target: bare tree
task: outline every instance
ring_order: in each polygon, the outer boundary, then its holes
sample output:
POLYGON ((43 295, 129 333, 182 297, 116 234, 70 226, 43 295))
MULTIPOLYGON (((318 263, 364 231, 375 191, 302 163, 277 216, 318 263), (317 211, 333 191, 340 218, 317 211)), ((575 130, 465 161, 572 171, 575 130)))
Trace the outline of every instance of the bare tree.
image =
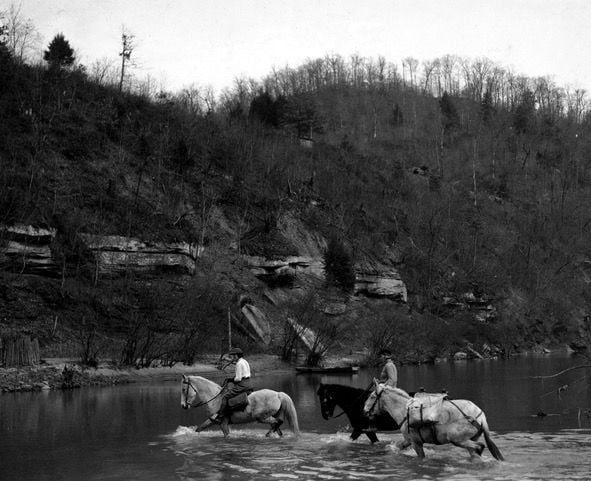
MULTIPOLYGON (((434 75, 437 79, 439 78, 438 73, 440 65, 439 61, 440 60, 436 59, 432 61, 423 61, 423 73, 424 77, 423 92, 426 93, 434 93, 432 85, 434 75)), ((439 81, 437 87, 436 95, 439 96, 441 93, 441 86, 439 81)))
POLYGON ((22 14, 22 4, 15 5, 14 2, 4 14, 6 21, 6 45, 12 57, 21 63, 26 60, 30 60, 32 55, 38 48, 41 41, 41 37, 30 19, 25 19, 22 14))
POLYGON ((134 35, 126 32, 124 27, 122 35, 122 49, 119 54, 122 60, 121 67, 121 72, 119 84, 119 91, 122 91, 126 68, 129 64, 131 56, 135 48, 134 35))
POLYGON ((417 69, 419 64, 418 60, 412 57, 407 57, 402 60, 403 68, 403 72, 404 70, 405 66, 409 73, 409 78, 411 87, 414 87, 416 85, 416 81, 417 69))
POLYGON ((117 81, 117 74, 114 60, 103 57, 100 59, 96 60, 90 65, 89 72, 90 78, 95 82, 102 85, 115 85, 117 81))
POLYGON ((454 77, 457 71, 458 57, 454 55, 446 55, 440 59, 440 62, 444 80, 444 91, 446 91, 451 95, 455 95, 458 90, 457 82, 455 82, 454 77))

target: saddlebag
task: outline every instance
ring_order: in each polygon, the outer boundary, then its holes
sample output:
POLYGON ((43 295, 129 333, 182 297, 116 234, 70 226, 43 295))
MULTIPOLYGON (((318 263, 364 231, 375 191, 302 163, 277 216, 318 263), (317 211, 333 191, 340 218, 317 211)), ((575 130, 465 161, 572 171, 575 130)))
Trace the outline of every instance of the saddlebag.
POLYGON ((424 394, 418 395, 410 400, 407 405, 407 412, 408 426, 412 428, 418 428, 424 426, 429 426, 437 423, 442 404, 447 397, 445 394, 424 394))
POLYGON ((233 397, 228 399, 228 407, 231 411, 235 411, 244 409, 248 404, 248 396, 246 392, 243 392, 233 397))

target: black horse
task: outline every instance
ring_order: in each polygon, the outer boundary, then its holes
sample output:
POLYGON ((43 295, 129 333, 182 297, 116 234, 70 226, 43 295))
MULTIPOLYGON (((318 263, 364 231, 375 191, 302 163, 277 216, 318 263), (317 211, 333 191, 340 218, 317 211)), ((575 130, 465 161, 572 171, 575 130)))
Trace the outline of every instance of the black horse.
POLYGON ((351 440, 356 440, 361 434, 365 433, 372 443, 378 442, 378 439, 375 431, 392 431, 400 429, 397 423, 386 413, 385 413, 374 418, 373 423, 364 415, 364 403, 372 391, 336 384, 321 384, 317 392, 320 399, 322 417, 327 420, 333 416, 335 407, 338 405, 346 414, 353 429, 351 436, 351 440))

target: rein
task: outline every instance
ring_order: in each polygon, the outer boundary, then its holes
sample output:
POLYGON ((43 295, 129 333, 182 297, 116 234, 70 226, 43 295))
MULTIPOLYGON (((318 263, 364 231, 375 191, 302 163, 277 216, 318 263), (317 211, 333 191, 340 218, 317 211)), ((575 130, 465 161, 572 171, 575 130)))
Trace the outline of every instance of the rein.
MULTIPOLYGON (((223 387, 222 390, 212 398, 207 401, 200 401, 199 403, 195 404, 191 403, 189 407, 199 407, 207 404, 214 400, 221 395, 224 391, 223 387)), ((195 393, 195 394, 199 394, 198 393, 197 389, 193 386, 188 378, 187 377, 187 381, 183 380, 181 384, 185 384, 192 389, 195 393)))
POLYGON ((331 416, 332 419, 334 419, 339 417, 347 413, 343 410, 342 411, 342 412, 335 416, 331 416))

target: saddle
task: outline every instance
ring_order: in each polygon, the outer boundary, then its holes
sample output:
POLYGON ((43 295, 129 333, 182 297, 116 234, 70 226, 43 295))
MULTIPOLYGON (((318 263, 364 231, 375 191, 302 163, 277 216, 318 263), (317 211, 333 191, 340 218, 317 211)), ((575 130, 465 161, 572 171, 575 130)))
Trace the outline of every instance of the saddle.
POLYGON ((430 426, 438 422, 438 417, 444 401, 448 398, 447 394, 438 394, 418 392, 408 403, 407 406, 407 412, 408 426, 414 428, 419 428, 425 426, 430 426))
POLYGON ((227 403, 227 407, 230 412, 243 410, 247 407, 249 403, 248 398, 248 394, 253 391, 247 392, 242 392, 235 396, 228 399, 227 403))

